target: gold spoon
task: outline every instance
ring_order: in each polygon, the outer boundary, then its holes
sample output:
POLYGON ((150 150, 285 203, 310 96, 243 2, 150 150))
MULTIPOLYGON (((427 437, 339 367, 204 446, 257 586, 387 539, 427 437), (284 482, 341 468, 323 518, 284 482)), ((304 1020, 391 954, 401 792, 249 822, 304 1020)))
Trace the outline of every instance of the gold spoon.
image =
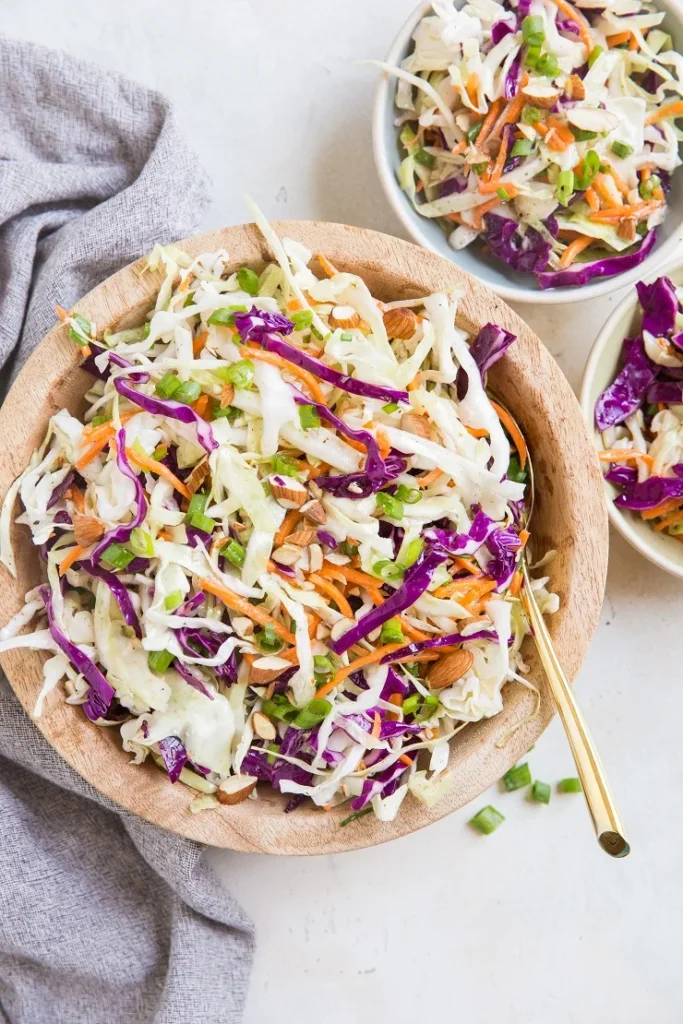
MULTIPOLYGON (((532 589, 525 547, 521 554, 520 563, 523 575, 523 585, 520 596, 530 625, 533 638, 550 687, 551 693, 568 739, 599 844, 609 855, 620 858, 629 855, 630 848, 594 744, 573 691, 569 684, 553 646, 551 638, 532 589)), ((533 465, 527 448, 527 466, 529 475, 529 505, 525 520, 528 528, 533 513, 535 492, 533 465)), ((495 401, 503 407, 523 437, 523 433, 507 407, 496 394, 495 401)))

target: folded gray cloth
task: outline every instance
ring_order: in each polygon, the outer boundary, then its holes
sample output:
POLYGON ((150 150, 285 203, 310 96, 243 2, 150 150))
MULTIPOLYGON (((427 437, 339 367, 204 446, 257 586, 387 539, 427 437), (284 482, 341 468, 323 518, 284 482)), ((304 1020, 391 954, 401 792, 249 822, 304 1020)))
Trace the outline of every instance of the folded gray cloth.
MULTIPOLYGON (((122 812, 99 795, 61 760, 32 725, 2 676, 0 684, 0 1011, 11 1024, 110 1024, 114 1022, 234 1022, 241 1019, 252 956, 253 926, 203 861, 201 847, 122 812)), ((165 98, 130 81, 48 49, 0 39, 0 354, 5 382, 55 322, 55 303, 68 307, 109 274, 161 242, 181 238, 195 228, 208 197, 208 180, 180 135, 165 98)))

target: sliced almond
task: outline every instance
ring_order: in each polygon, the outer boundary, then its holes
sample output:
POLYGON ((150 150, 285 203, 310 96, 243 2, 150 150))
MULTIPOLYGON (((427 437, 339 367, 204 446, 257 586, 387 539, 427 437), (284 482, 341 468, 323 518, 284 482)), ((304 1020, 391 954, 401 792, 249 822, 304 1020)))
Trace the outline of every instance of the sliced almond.
POLYGON ((253 620, 245 616, 236 616, 231 619, 231 624, 235 632, 242 638, 247 638, 252 636, 254 632, 254 624, 253 620))
POLYGON ((619 221, 617 229, 617 234, 620 239, 627 241, 634 241, 636 237, 636 218, 632 217, 626 217, 619 221))
POLYGON ((313 528, 309 527, 305 527, 291 533, 287 539, 287 543, 300 547, 306 547, 313 539, 315 532, 313 528))
POLYGON ((310 546, 308 550, 309 558, 310 571, 315 572, 319 571, 323 565, 323 555, 321 546, 316 543, 310 546))
POLYGON ((256 735, 260 738, 269 742, 274 740, 278 734, 274 724, 266 715, 257 710, 252 717, 252 727, 256 735))
POLYGON ((565 84, 565 95, 569 100, 580 101, 585 99, 585 86, 583 80, 576 74, 570 75, 565 84))
POLYGON ((529 82, 522 91, 523 96, 534 106, 543 109, 550 109, 558 102, 560 95, 560 90, 548 84, 547 80, 540 80, 536 79, 529 82))
POLYGON ((431 429, 428 420, 423 416, 416 413, 408 412, 410 413, 404 413, 401 419, 401 429, 414 435, 427 439, 431 437, 431 429))
POLYGON ((333 329, 346 329, 359 327, 361 323, 361 318, 357 311, 351 306, 335 306, 332 310, 328 318, 329 326, 333 329))
POLYGON ((207 457, 194 467, 194 468, 184 483, 192 495, 201 487, 203 483, 210 474, 210 469, 207 457))
POLYGON ((234 398, 235 389, 233 384, 229 382, 225 382, 222 389, 221 396, 221 407, 224 408, 230 405, 234 398))
POLYGON ((298 562, 302 554, 302 549, 292 544, 285 544, 272 552, 272 559, 282 565, 290 566, 298 562))
POLYGON ((300 510, 302 514, 308 521, 318 525, 324 525, 327 520, 326 512, 319 500, 312 500, 302 505, 300 510))
POLYGON ((598 132, 596 133, 608 132, 618 127, 619 119, 615 113, 602 109, 577 106, 566 110, 567 120, 581 130, 598 132))
POLYGON ((256 787, 258 780, 256 777, 248 775, 237 775, 232 776, 220 783, 216 792, 216 796, 220 803, 227 805, 234 805, 239 803, 246 799, 256 787))
POLYGON ((389 338, 408 340, 414 335, 418 325, 418 320, 416 315, 413 310, 407 307, 398 307, 386 311, 383 316, 383 323, 389 338))
POLYGON ((456 682, 469 670, 473 662, 473 653, 462 648, 442 657, 431 666, 427 674, 427 681, 430 689, 440 689, 456 682))
POLYGON ((278 475, 272 475, 268 477, 268 481, 272 495, 283 508, 292 509, 299 508, 305 504, 308 498, 308 491, 304 484, 293 477, 286 477, 278 475))
POLYGON ((285 671, 291 667, 291 663, 283 659, 276 656, 266 656, 257 659, 249 666, 249 683, 255 685, 266 684, 272 682, 276 679, 285 671))
POLYGON ((99 540, 104 535, 105 529, 105 524, 95 517, 83 515, 75 515, 73 519, 73 530, 77 544, 82 547, 87 547, 99 540))

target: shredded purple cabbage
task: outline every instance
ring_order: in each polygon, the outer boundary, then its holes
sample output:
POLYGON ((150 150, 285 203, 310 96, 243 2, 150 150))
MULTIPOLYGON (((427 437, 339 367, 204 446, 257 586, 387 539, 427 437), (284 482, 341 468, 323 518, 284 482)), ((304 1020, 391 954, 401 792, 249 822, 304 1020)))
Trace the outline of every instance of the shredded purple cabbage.
POLYGON ((317 538, 319 542, 334 550, 338 547, 338 543, 336 539, 329 531, 323 530, 317 530, 317 538))
POLYGON ((514 26, 507 20, 500 19, 494 23, 491 28, 491 37, 494 47, 506 36, 515 31, 514 26))
POLYGON ((647 356, 642 339, 638 337, 627 349, 627 356, 625 364, 613 383, 601 394, 596 403, 595 418, 598 429, 602 431, 621 422, 638 409, 645 397, 647 390, 654 380, 657 372, 657 366, 647 356))
POLYGON ((85 560, 77 563, 74 567, 83 571, 95 578, 102 580, 111 591, 119 607, 125 623, 133 628, 137 637, 142 640, 142 630, 129 593, 126 587, 114 573, 95 565, 92 561, 85 560))
POLYGON ((56 486, 46 506, 48 510, 58 503, 72 485, 75 477, 75 473, 74 470, 69 470, 63 481, 56 486))
MULTIPOLYGON (((470 352, 478 367, 483 380, 488 369, 499 359, 503 356, 509 347, 516 339, 515 335, 500 327, 488 322, 480 331, 470 346, 470 352)), ((465 397, 468 390, 468 380, 467 373, 460 366, 456 380, 457 399, 461 402, 465 397)))
POLYGON ((380 490, 393 480, 407 471, 407 460, 398 453, 393 451, 384 459, 384 472, 380 475, 375 474, 373 478, 366 472, 332 476, 321 476, 316 478, 316 484, 336 497, 340 497, 355 500, 360 500, 380 490))
POLYGON ((516 221, 498 214, 488 213, 485 217, 485 229, 482 236, 489 246, 493 255, 518 271, 524 273, 538 273, 544 270, 547 265, 552 247, 534 227, 528 227, 523 235, 516 221))
POLYGON ((456 532, 437 527, 428 528, 422 533, 425 540, 437 543, 450 555, 459 556, 474 554, 480 547, 488 541, 493 532, 500 528, 498 524, 478 508, 469 529, 466 533, 458 534, 456 532))
POLYGON ((177 657, 174 662, 174 667, 178 673, 189 685, 208 698, 213 700, 214 696, 207 688, 202 681, 190 671, 189 667, 179 660, 177 657))
POLYGON ((388 664, 405 658, 412 657, 423 651, 458 645, 466 642, 483 639, 498 643, 498 634, 489 630, 480 630, 466 636, 457 633, 443 635, 422 641, 413 642, 383 657, 380 664, 388 664))
MULTIPOLYGON (((651 251, 656 241, 656 229, 652 228, 644 238, 641 245, 636 251, 602 259, 589 263, 577 264, 564 270, 554 272, 536 273, 536 279, 541 289, 582 286, 597 278, 614 276, 634 268, 644 261, 651 251)), ((488 220, 491 215, 486 215, 488 220)))
POLYGON ((161 399, 155 396, 148 396, 137 391, 131 386, 131 382, 138 383, 146 383, 149 379, 149 374, 142 372, 134 372, 127 378, 119 377, 115 379, 114 385, 119 394, 149 413, 164 416, 188 424, 195 424, 197 431, 198 441, 209 454, 219 445, 215 439, 210 425, 188 405, 177 401, 161 399))
MULTIPOLYGON (((133 482, 135 489, 135 495, 136 511, 132 519, 128 524, 120 525, 105 533, 94 549, 90 557, 93 564, 98 562, 103 552, 113 543, 125 544, 129 539, 133 530, 141 525, 145 518, 148 508, 143 486, 138 476, 132 469, 128 461, 126 453, 126 440, 125 429, 123 428, 117 433, 116 463, 121 473, 133 482)), ((129 564, 128 571, 134 571, 129 564)))
POLYGON ((385 477, 386 473, 385 463, 381 456, 378 443, 372 434, 364 430, 355 430, 350 427, 324 404, 315 402, 308 398, 300 391, 292 385, 294 400, 300 405, 313 405, 321 417, 331 424, 343 436, 359 442, 366 448, 368 454, 366 459, 365 472, 371 480, 385 477))
POLYGON ((188 757, 186 749, 180 739, 176 736, 169 736, 159 741, 157 745, 169 777, 171 783, 177 782, 183 769, 188 761, 188 757))
POLYGON ((683 383, 671 381, 654 381, 648 389, 645 398, 647 402, 652 404, 663 403, 670 405, 676 404, 677 405, 683 403, 683 383))
POLYGON ((642 282, 636 282, 636 288, 642 311, 642 330, 647 331, 656 337, 667 337, 675 328, 678 309, 678 301, 675 288, 670 279, 666 277, 660 277, 649 285, 642 282))
POLYGON ((672 467, 677 476, 671 478, 652 476, 641 482, 636 482, 626 486, 622 494, 618 495, 614 502, 617 507, 637 511, 644 511, 655 507, 667 499, 683 497, 683 464, 672 467))

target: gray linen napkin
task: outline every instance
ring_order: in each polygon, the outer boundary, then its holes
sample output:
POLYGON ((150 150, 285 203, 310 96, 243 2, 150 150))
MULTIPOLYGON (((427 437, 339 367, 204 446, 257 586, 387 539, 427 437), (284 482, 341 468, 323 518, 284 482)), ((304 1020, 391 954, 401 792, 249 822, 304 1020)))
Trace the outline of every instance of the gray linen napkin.
MULTIPOLYGON (((252 924, 202 860, 202 848, 122 812, 90 788, 45 742, 0 677, 0 1013, 13 1024, 142 1022, 228 1024, 241 1018, 253 951, 252 924)), ((192 232, 208 199, 208 181, 180 134, 165 98, 121 77, 41 47, 0 39, 0 363, 5 384, 53 324, 55 303, 68 307, 112 272, 150 249, 156 241, 167 242, 192 232)))

